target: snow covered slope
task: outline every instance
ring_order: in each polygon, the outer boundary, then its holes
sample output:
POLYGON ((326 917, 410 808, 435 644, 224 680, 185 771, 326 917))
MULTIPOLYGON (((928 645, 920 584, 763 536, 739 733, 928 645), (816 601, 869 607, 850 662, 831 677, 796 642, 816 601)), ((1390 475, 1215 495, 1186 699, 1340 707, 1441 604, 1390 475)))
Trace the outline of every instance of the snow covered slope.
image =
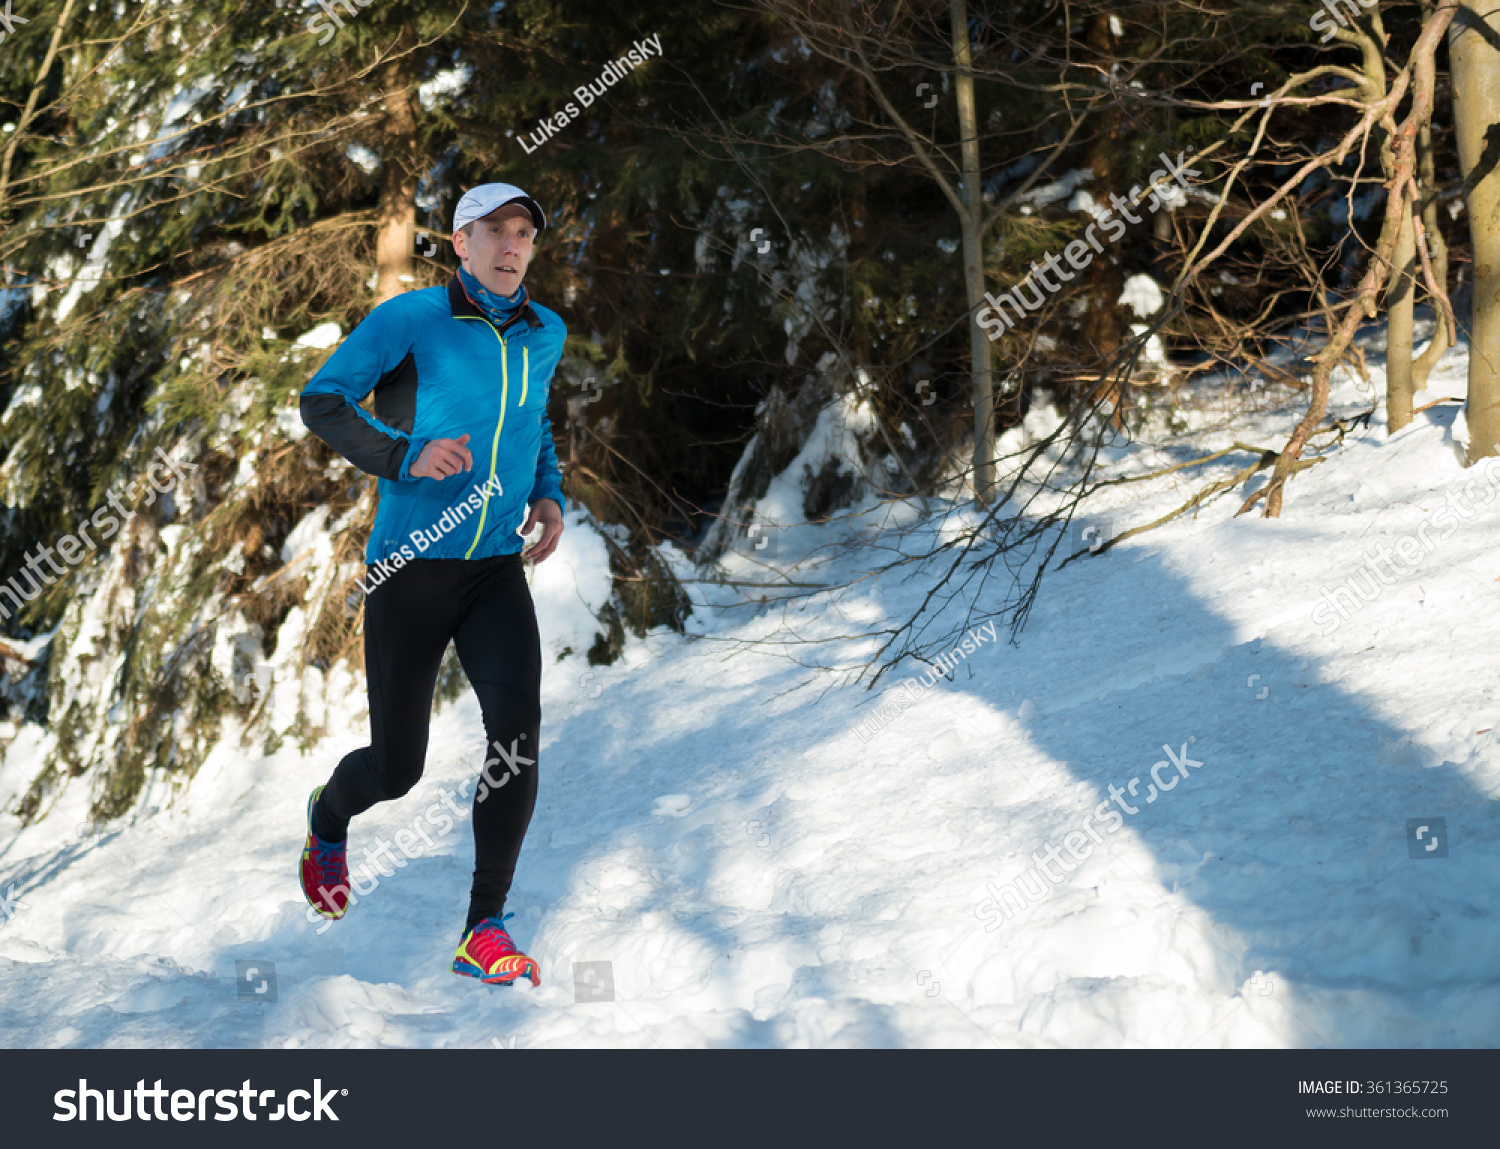
MULTIPOLYGON (((427 774, 411 795, 355 822, 353 848, 417 828, 431 837, 337 923, 308 923, 295 877, 306 794, 362 736, 357 695, 345 703, 347 731, 310 756, 249 757, 228 737, 182 797, 148 793, 135 816, 91 834, 82 779, 36 827, 0 821, 0 894, 11 896, 0 937, 0 1043, 10 1046, 1245 1046, 1488 1045, 1500 1030, 1500 756, 1493 672, 1500 612, 1500 498, 1487 503, 1458 461, 1459 409, 1440 405, 1390 440, 1379 423, 1290 485, 1283 519, 1232 518, 1236 495, 1052 575, 1018 645, 983 638, 906 707, 892 706, 895 678, 873 693, 809 666, 851 666, 875 648, 857 635, 903 618, 926 590, 924 578, 870 580, 776 604, 777 593, 700 584, 690 635, 633 640, 620 664, 590 671, 577 653, 546 666, 541 795, 510 906, 518 942, 542 963, 543 987, 491 990, 447 972, 463 917, 472 851, 465 822, 437 833, 422 813, 473 775, 483 735, 472 695, 436 717, 427 774), (1366 553, 1383 545, 1410 563, 1364 578, 1366 553)), ((579 523, 537 578, 553 657, 602 593, 603 548, 579 523)), ((1115 489, 1117 527, 1150 521, 1244 459, 1115 489)), ((1228 445, 1229 437, 1203 429, 1121 465, 1147 469, 1228 445)), ((0 777, 6 808, 29 780, 38 732, 22 733, 0 777)), ((849 584, 869 559, 856 554, 805 564, 799 581, 849 584)), ((1435 376, 1431 397, 1462 394, 1462 347, 1435 376)), ((779 539, 783 559, 824 537, 805 527, 779 539)), ((1348 378, 1334 398, 1346 415, 1371 405, 1348 378)), ((1285 409, 1251 441, 1278 446, 1290 421, 1285 409)), ((767 579, 764 565, 730 559, 734 578, 767 579)))

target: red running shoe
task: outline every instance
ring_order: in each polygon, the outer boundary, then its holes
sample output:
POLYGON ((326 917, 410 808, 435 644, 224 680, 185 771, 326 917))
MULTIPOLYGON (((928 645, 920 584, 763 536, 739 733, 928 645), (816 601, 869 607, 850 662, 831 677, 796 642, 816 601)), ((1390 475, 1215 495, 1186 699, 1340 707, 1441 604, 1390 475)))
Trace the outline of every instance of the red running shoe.
POLYGON ((452 968, 454 973, 477 978, 490 985, 510 986, 521 976, 529 977, 534 987, 540 985, 539 968, 534 960, 519 952, 503 924, 514 914, 507 914, 502 918, 488 918, 476 925, 464 938, 456 950, 452 968))
POLYGON ((307 805, 308 835, 301 857, 301 884, 304 895, 316 911, 325 918, 338 919, 344 915, 348 907, 350 895, 349 876, 346 859, 347 841, 335 843, 325 842, 314 834, 312 828, 312 811, 324 787, 320 786, 313 790, 307 805))

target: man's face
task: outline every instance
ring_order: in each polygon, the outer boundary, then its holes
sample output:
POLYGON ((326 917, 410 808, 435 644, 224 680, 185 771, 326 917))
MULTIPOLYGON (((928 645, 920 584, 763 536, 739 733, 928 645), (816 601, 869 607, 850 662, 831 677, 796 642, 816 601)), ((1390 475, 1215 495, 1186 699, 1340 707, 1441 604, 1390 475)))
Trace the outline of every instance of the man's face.
POLYGON ((471 236, 456 231, 452 238, 455 250, 465 269, 490 291, 503 296, 513 295, 522 283, 534 251, 535 229, 529 212, 521 204, 507 204, 473 223, 471 236))

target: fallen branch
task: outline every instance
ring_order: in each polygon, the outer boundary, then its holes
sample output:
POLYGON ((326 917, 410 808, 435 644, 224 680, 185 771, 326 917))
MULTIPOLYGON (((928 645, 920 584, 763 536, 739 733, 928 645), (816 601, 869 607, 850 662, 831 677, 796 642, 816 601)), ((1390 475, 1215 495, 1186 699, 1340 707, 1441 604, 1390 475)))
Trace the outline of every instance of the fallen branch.
POLYGON ((1098 486, 1104 486, 1143 481, 1164 476, 1182 469, 1200 465, 1236 452, 1275 456, 1276 452, 1265 448, 1257 448, 1235 441, 1231 447, 1194 460, 1185 461, 1157 471, 1135 476, 1130 476, 1101 481, 1098 486))
MULTIPOLYGON (((1236 449, 1257 452, 1260 456, 1257 460, 1226 478, 1207 485, 1179 507, 1153 522, 1129 529, 1112 538, 1096 549, 1083 549, 1072 554, 1059 565, 1059 570, 1075 559, 1086 555, 1101 554, 1120 542, 1163 525, 1188 512, 1204 505, 1211 499, 1249 479, 1257 472, 1278 461, 1278 452, 1237 445, 1207 458, 1217 458, 1236 449)), ((1289 472, 1294 474, 1325 461, 1322 456, 1310 459, 1296 460, 1289 472)), ((1269 488, 1263 488, 1251 497, 1236 515, 1244 513, 1269 488)), ((1165 474, 1177 469, 1195 464, 1188 462, 1158 473, 1165 474)))
POLYGON ((1436 406, 1448 403, 1457 403, 1461 404, 1467 401, 1461 397, 1446 397, 1431 401, 1417 408, 1411 413, 1414 415, 1436 406))

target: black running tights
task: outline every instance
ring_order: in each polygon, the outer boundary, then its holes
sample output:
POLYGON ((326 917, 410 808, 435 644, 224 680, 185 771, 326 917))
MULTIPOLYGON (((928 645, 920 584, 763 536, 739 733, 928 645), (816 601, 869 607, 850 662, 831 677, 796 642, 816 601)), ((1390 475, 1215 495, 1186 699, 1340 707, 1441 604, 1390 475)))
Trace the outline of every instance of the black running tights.
POLYGON ((466 929, 503 909, 536 800, 541 662, 538 626, 520 555, 504 555, 480 560, 418 559, 395 571, 367 595, 364 640, 372 744, 350 752, 339 763, 313 811, 313 831, 326 841, 344 840, 351 819, 377 803, 403 797, 423 773, 432 698, 442 658, 451 639, 480 704, 487 741, 485 756, 488 783, 478 783, 473 810, 475 867, 466 929))

